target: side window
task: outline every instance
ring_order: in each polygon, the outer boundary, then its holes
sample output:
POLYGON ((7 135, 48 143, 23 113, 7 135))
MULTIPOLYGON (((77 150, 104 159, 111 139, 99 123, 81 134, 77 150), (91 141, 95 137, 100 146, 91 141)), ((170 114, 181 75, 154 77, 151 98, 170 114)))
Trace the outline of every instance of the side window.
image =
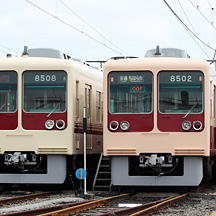
POLYGON ((102 93, 98 91, 96 91, 96 121, 98 122, 102 122, 102 93))
POLYGON ((85 85, 85 99, 86 111, 86 115, 89 120, 91 117, 91 86, 89 85, 85 85))
POLYGON ((79 81, 76 81, 76 100, 75 98, 76 102, 76 115, 75 113, 76 120, 79 120, 79 81))

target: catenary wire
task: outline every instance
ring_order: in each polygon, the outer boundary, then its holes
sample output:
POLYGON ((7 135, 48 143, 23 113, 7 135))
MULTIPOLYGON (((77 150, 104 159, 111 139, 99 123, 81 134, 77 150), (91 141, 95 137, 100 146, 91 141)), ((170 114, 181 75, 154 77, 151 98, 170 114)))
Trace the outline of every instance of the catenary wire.
POLYGON ((83 19, 75 12, 67 5, 61 0, 58 1, 60 2, 71 12, 76 16, 84 23, 92 29, 98 34, 105 40, 107 41, 119 50, 127 55, 128 55, 127 53, 122 50, 122 49, 117 46, 104 36, 98 31, 83 19))
MULTIPOLYGON (((185 11, 181 3, 180 4, 180 0, 178 0, 178 2, 184 14, 192 28, 195 34, 198 36, 198 35, 190 20, 185 11)), ((203 45, 203 49, 197 41, 197 44, 203 52, 204 54, 205 52, 205 55, 209 58, 211 58, 210 55, 207 50, 205 46, 202 44, 203 45)), ((191 36, 192 38, 192 35, 191 36)))
POLYGON ((62 23, 79 32, 91 39, 100 44, 113 51, 121 55, 122 56, 124 55, 120 52, 119 52, 113 48, 98 40, 84 32, 68 23, 65 21, 50 13, 44 9, 35 4, 28 0, 25 1, 27 2, 40 10, 52 17, 56 19, 62 23))
MULTIPOLYGON (((18 52, 14 50, 0 44, 0 48, 1 47, 10 51, 14 53, 19 54, 18 52)), ((8 54, 8 52, 1 50, 0 51, 1 52, 7 54, 8 54)), ((17 57, 17 55, 13 54, 10 55, 17 57)))
POLYGON ((164 2, 170 10, 182 25, 188 32, 188 34, 189 32, 191 36, 192 35, 196 38, 203 44, 210 49, 215 51, 215 49, 206 43, 202 40, 188 27, 175 12, 167 2, 166 0, 163 0, 164 2))
POLYGON ((7 54, 7 52, 2 50, 0 50, 0 52, 7 54))
POLYGON ((216 16, 216 13, 213 6, 211 4, 209 0, 207 0, 208 3, 211 8, 211 9, 216 16))
POLYGON ((207 18, 196 6, 192 1, 191 3, 191 0, 188 1, 193 5, 193 7, 197 8, 196 9, 208 23, 216 30, 215 26, 210 22, 207 18))

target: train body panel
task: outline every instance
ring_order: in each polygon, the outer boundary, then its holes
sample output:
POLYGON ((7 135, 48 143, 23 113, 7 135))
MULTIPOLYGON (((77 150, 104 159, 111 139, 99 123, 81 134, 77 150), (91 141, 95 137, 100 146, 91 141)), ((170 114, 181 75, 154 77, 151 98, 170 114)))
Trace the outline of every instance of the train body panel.
POLYGON ((86 85, 89 89, 89 109, 87 138, 90 142, 87 146, 87 154, 98 154, 102 152, 102 140, 101 113, 96 113, 95 109, 97 100, 96 96, 98 91, 102 95, 102 73, 91 67, 72 60, 46 58, 22 57, 23 58, 0 59, 0 92, 1 96, 0 117, 1 122, 4 121, 9 122, 6 128, 0 128, 0 183, 63 183, 68 173, 67 164, 75 168, 76 159, 75 155, 83 155, 83 127, 82 123, 83 115, 83 109, 85 101, 86 85), (11 77, 11 72, 16 73, 17 89, 13 91, 16 87, 14 83, 10 84, 11 77), (95 116, 100 116, 99 121, 95 116), (13 102, 15 108, 11 107, 13 102), (56 173, 56 169, 61 170, 56 173))
POLYGON ((112 179, 113 185, 137 185, 141 186, 154 185, 168 186, 175 185, 198 185, 201 181, 203 177, 202 169, 206 166, 206 162, 210 156, 210 144, 212 137, 210 131, 211 118, 210 113, 211 112, 210 105, 211 96, 210 91, 209 66, 206 61, 183 58, 168 58, 157 57, 153 58, 139 58, 111 61, 107 62, 104 67, 104 101, 108 102, 104 109, 104 139, 103 143, 104 147, 103 151, 105 156, 110 156, 112 163, 112 179), (116 174, 118 169, 122 174, 122 178, 116 174), (197 181, 191 180, 194 175, 197 181), (190 170, 185 168, 190 166, 190 170))

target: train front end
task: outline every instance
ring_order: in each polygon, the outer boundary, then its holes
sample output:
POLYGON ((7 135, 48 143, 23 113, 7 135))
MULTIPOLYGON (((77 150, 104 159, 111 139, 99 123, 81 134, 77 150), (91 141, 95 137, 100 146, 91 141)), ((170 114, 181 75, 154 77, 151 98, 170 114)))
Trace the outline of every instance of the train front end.
POLYGON ((104 108, 104 155, 111 157, 111 170, 112 184, 122 186, 192 186, 199 185, 203 177, 203 169, 209 158, 210 154, 210 104, 209 75, 209 66, 205 61, 182 58, 166 58, 157 57, 153 58, 138 58, 112 61, 108 61, 105 65, 104 70, 104 100, 107 104, 104 108))
POLYGON ((63 60, 32 58, 17 58, 15 59, 1 59, 0 64, 0 158, 0 183, 33 184, 42 184, 46 183, 53 184, 59 184, 65 182, 66 174, 67 156, 72 154, 72 129, 69 125, 69 119, 72 115, 68 110, 69 103, 68 100, 68 93, 69 63, 63 60))

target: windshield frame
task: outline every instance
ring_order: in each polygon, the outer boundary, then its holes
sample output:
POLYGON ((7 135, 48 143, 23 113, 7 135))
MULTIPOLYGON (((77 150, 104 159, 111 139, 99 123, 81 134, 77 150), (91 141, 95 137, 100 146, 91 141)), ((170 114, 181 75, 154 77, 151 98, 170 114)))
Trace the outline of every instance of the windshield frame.
MULTIPOLYGON (((108 109, 110 114, 113 115, 121 115, 119 114, 128 115, 135 115, 152 114, 154 109, 153 104, 154 98, 153 100, 154 82, 154 78, 153 73, 149 70, 132 70, 130 71, 112 71, 108 74, 107 78, 108 76, 107 82, 108 80, 108 92, 109 94, 107 98, 108 100, 108 109), (138 73, 138 75, 143 74, 143 77, 147 72, 151 77, 151 98, 147 100, 151 100, 150 102, 151 110, 148 112, 111 112, 110 104, 111 98, 110 99, 111 93, 111 87, 110 76, 115 73, 122 74, 122 76, 125 76, 125 73, 127 76, 131 75, 135 75, 135 77, 138 73)), ((131 82, 132 84, 137 85, 138 82, 131 82)), ((147 85, 144 83, 140 84, 138 85, 147 85)), ((128 85, 130 84, 129 82, 128 85)))
MULTIPOLYGON (((67 105, 68 101, 67 96, 68 80, 68 76, 65 70, 27 70, 23 72, 22 80, 23 98, 23 103, 22 108, 23 112, 28 113, 44 113, 48 114, 57 113, 65 113, 67 110, 67 105), (55 90, 54 82, 60 82, 56 79, 60 79, 56 76, 60 71, 62 78, 65 76, 65 80, 61 83, 59 83, 63 85, 61 86, 56 86, 60 88, 64 88, 63 93, 63 98, 59 97, 60 95, 59 93, 57 96, 53 96, 54 100, 53 99, 48 97, 47 103, 45 103, 38 107, 33 107, 33 110, 26 110, 25 105, 26 105, 25 94, 26 88, 26 84, 33 83, 32 86, 40 86, 34 88, 42 88, 46 89, 50 88, 55 90), (31 81, 29 82, 25 82, 25 75, 27 74, 32 74, 31 81), (49 105, 53 104, 54 106, 55 107, 48 108, 43 110, 42 107, 49 105), (64 105, 63 110, 60 109, 56 109, 60 107, 59 106, 58 104, 62 104, 64 105), (45 85, 36 85, 37 83, 39 84, 43 83, 45 85), (34 82, 32 76, 35 80, 34 82)), ((53 95, 55 95, 54 91, 53 90, 53 95)), ((43 91, 41 90, 41 92, 45 92, 43 91)), ((42 99, 44 98, 43 96, 42 99)))
MULTIPOLYGON (((178 70, 180 71, 174 70, 162 70, 164 71, 159 71, 157 76, 158 90, 158 108, 157 108, 159 113, 164 115, 167 114, 181 114, 185 116, 187 113, 187 115, 202 114, 204 111, 204 82, 204 74, 202 71, 196 70, 197 71, 189 70, 178 70), (202 80, 201 79, 202 85, 202 89, 200 93, 201 93, 201 107, 202 105, 201 111, 197 112, 193 112, 194 108, 199 104, 199 102, 194 102, 194 104, 192 104, 188 105, 188 109, 183 110, 184 109, 177 109, 175 110, 180 110, 182 111, 176 112, 171 111, 169 112, 162 112, 160 108, 161 107, 160 98, 160 93, 161 95, 160 88, 160 75, 164 72, 169 73, 173 73, 176 80, 176 77, 178 80, 182 79, 183 76, 188 73, 188 76, 190 75, 189 73, 197 73, 196 76, 200 76, 201 74, 202 80), (194 106, 195 107, 192 109, 190 108, 194 106), (199 75, 197 74, 200 73, 199 75), (193 105, 196 104, 195 106, 193 105), (180 74, 180 78, 179 76, 180 74)), ((174 82, 176 83, 183 84, 181 85, 185 84, 184 82, 180 81, 178 82, 174 82)), ((184 79, 185 81, 185 76, 184 79)), ((190 76, 189 78, 191 78, 190 76)), ((197 84, 198 86, 198 83, 197 84)))
MULTIPOLYGON (((7 76, 8 74, 8 79, 16 79, 15 82, 16 85, 14 89, 15 89, 14 96, 16 97, 15 100, 15 109, 12 111, 1 111, 6 107, 4 106, 9 106, 6 104, 10 104, 10 101, 6 101, 6 103, 1 106, 0 109, 0 114, 7 113, 16 113, 18 109, 18 75, 16 71, 12 70, 11 71, 5 70, 1 70, 0 73, 0 80, 1 78, 1 76, 7 76), (10 77, 10 76, 12 73, 14 77, 10 77)), ((4 79, 6 79, 6 83, 2 85, 1 81, 0 82, 0 86, 7 86, 12 84, 9 82, 7 82, 7 77, 4 79)), ((5 92, 7 92, 6 90, 5 92)), ((11 86, 10 87, 11 89, 11 86)))

